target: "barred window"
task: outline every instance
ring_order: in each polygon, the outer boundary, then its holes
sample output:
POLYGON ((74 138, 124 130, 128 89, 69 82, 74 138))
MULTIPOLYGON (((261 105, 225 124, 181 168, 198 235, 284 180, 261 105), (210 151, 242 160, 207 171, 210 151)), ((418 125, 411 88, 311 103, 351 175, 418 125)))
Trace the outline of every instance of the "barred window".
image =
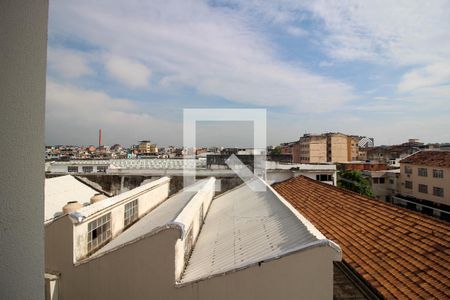
POLYGON ((84 166, 83 165, 82 170, 84 173, 89 173, 93 172, 93 167, 91 166, 84 166))
POLYGON ((199 216, 199 227, 201 227, 203 223, 204 219, 204 215, 203 211, 204 209, 203 202, 200 207, 199 216))
POLYGON ((77 166, 68 166, 67 169, 68 167, 68 172, 78 173, 78 171, 79 167, 77 166))
POLYGON ((419 184, 418 187, 419 192, 424 193, 428 193, 428 186, 423 184, 419 184))
POLYGON ((111 239, 111 213, 109 213, 93 221, 88 224, 88 253, 91 253, 105 244, 111 239))
POLYGON ((184 253, 184 259, 186 265, 187 263, 189 258, 192 250, 193 242, 193 236, 192 225, 188 230, 186 236, 185 236, 184 253))
POLYGON ((427 169, 425 168, 418 168, 418 175, 423 177, 427 177, 427 169))
POLYGON ((436 178, 441 178, 445 177, 443 175, 443 170, 437 169, 433 169, 433 177, 436 178))
POLYGON ((405 181, 405 188, 408 189, 412 189, 413 188, 413 184, 412 181, 405 181))
POLYGON ((440 197, 444 197, 444 189, 440 187, 433 187, 433 195, 436 196, 440 197))
POLYGON ((412 174, 412 168, 409 166, 405 166, 404 168, 405 174, 412 174))
POLYGON ((130 225, 138 219, 138 199, 128 203, 125 205, 124 216, 124 227, 126 227, 130 225))

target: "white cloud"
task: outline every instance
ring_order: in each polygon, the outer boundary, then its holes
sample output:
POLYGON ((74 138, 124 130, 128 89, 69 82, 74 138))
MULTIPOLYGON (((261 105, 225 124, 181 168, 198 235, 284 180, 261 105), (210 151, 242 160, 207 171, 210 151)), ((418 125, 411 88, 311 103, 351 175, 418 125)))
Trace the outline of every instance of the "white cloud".
POLYGON ((135 60, 130 59, 123 57, 112 55, 107 55, 104 60, 105 64, 105 68, 111 77, 120 82, 128 86, 133 88, 140 87, 148 87, 151 74, 150 69, 135 60))
POLYGON ((418 89, 435 86, 435 85, 450 84, 450 61, 445 61, 439 63, 431 64, 421 68, 417 68, 407 73, 403 76, 401 81, 398 86, 399 93, 410 92, 418 89))
POLYGON ((79 51, 62 48, 55 48, 49 47, 48 52, 48 63, 50 69, 56 71, 60 75, 65 78, 74 79, 83 76, 89 75, 93 75, 94 73, 93 69, 89 65, 93 55, 79 51))
MULTIPOLYGON (((322 111, 331 110, 354 98, 352 86, 338 80, 315 74, 305 69, 287 64, 278 59, 271 45, 254 25, 250 23, 241 14, 223 9, 216 9, 197 1, 177 1, 155 2, 127 1, 126 5, 119 1, 79 1, 75 2, 54 2, 52 8, 53 21, 50 32, 54 36, 78 38, 117 56, 140 62, 152 70, 156 82, 160 77, 160 87, 171 89, 185 86, 193 88, 204 95, 217 96, 236 102, 254 105, 275 106, 283 106, 300 111, 322 111)), ((134 78, 134 72, 125 72, 127 68, 124 63, 113 72, 119 79, 143 86, 145 76, 136 76, 142 80, 134 78)))
POLYGON ((159 144, 181 144, 181 125, 154 117, 147 113, 133 101, 129 99, 121 99, 112 97, 105 93, 100 91, 85 89, 71 85, 60 84, 49 80, 47 84, 46 101, 46 144, 96 144, 98 128, 103 128, 105 144, 122 143, 129 145, 141 139, 153 139, 159 144))

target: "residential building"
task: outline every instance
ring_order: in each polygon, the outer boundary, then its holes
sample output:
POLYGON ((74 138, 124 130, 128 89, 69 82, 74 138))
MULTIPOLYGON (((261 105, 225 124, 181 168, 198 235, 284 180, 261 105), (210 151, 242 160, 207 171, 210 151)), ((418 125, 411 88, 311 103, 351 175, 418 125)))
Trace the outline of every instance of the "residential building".
POLYGON ((362 175, 367 178, 372 188, 373 196, 374 198, 390 202, 392 201, 392 197, 396 195, 400 187, 400 169, 396 169, 392 170, 370 171, 362 171, 362 175))
POLYGON ((345 162, 355 160, 358 158, 359 151, 357 138, 353 136, 348 136, 341 133, 326 133, 318 135, 306 134, 300 138, 300 140, 294 145, 292 150, 294 163, 314 163, 337 162, 345 162))
POLYGON ((267 187, 267 192, 255 192, 248 185, 244 184, 214 199, 215 178, 204 179, 168 198, 169 178, 165 177, 119 195, 67 212, 46 225, 46 261, 48 298, 71 299, 266 299, 293 299, 300 295, 306 299, 331 299, 333 295, 333 261, 341 261, 341 251, 338 245, 327 239, 308 221, 263 181, 256 179, 250 183, 267 187))
POLYGON ((400 161, 401 170, 400 177, 401 184, 399 192, 402 196, 406 196, 428 201, 438 204, 450 206, 450 151, 440 150, 425 150, 416 153, 400 161))
POLYGON ((448 299, 450 292, 449 264, 450 260, 450 232, 448 223, 384 202, 300 176, 274 185, 274 189, 328 238, 338 243, 342 248, 343 256, 342 265, 360 282, 364 291, 372 294, 371 298, 398 299, 448 299))
POLYGON ((158 149, 156 146, 156 144, 152 144, 150 140, 141 140, 143 141, 139 141, 138 150, 140 155, 157 155, 158 153, 158 149))

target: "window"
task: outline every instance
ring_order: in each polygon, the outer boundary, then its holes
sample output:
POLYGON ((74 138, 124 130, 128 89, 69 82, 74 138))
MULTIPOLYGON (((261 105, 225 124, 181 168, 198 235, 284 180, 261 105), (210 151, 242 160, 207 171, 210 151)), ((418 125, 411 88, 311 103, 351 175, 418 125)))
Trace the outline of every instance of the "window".
POLYGON ((319 174, 317 175, 316 176, 316 180, 321 181, 332 181, 332 176, 327 174, 319 174))
POLYGON ((111 239, 111 214, 109 213, 93 221, 88 224, 88 253, 91 253, 105 244, 111 239))
POLYGON ((130 225, 135 221, 138 219, 138 199, 137 199, 133 201, 126 204, 125 203, 124 216, 124 227, 126 227, 130 225))
POLYGON ((405 174, 412 174, 412 168, 409 166, 405 166, 404 168, 405 174))
POLYGON ((433 177, 436 178, 443 178, 443 170, 435 169, 433 169, 433 177))
POLYGON ((408 189, 412 189, 413 188, 413 184, 412 181, 405 181, 405 188, 408 189))
POLYGON ((444 197, 444 189, 440 187, 433 187, 433 195, 436 196, 440 197, 444 197))
POLYGON ((91 166, 84 166, 83 165, 82 170, 84 173, 89 173, 93 172, 93 167, 91 166))
POLYGON ((97 166, 97 172, 104 172, 102 173, 106 172, 107 168, 107 166, 97 166))
POLYGON ((199 227, 201 227, 203 223, 204 219, 204 215, 203 211, 204 209, 203 202, 200 207, 199 216, 199 227))
POLYGON ((187 264, 189 258, 191 253, 193 241, 193 237, 192 226, 188 229, 188 231, 185 237, 184 252, 185 250, 184 257, 185 264, 187 264))
POLYGON ((423 177, 427 177, 427 169, 425 168, 418 168, 418 175, 423 177))
POLYGON ((422 193, 428 193, 428 186, 423 184, 419 184, 418 187, 419 192, 422 193))
POLYGON ((379 179, 379 183, 382 184, 386 183, 385 182, 385 178, 384 177, 380 177, 379 179))
POLYGON ((78 173, 78 166, 68 166, 68 172, 78 173))
POLYGON ((373 178, 373 182, 374 184, 378 184, 379 182, 379 178, 373 178))

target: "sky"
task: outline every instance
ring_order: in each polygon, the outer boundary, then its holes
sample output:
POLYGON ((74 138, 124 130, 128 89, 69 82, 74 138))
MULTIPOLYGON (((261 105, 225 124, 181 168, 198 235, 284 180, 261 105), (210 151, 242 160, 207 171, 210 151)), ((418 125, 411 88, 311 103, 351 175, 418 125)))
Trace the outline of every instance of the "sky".
MULTIPOLYGON (((409 138, 418 138, 424 142, 450 142, 450 1, 375 0, 371 1, 283 1, 237 1, 143 0, 67 1, 50 2, 46 110, 46 141, 47 145, 60 144, 97 145, 98 128, 102 128, 104 145, 119 143, 127 146, 147 138, 160 146, 183 145, 183 108, 267 108, 267 142, 271 145, 298 140, 304 133, 338 132, 373 137, 376 145, 403 143, 409 138)), ((198 124, 197 140, 201 145, 240 146, 253 137, 252 126, 246 122, 223 122, 219 124, 198 124)))

